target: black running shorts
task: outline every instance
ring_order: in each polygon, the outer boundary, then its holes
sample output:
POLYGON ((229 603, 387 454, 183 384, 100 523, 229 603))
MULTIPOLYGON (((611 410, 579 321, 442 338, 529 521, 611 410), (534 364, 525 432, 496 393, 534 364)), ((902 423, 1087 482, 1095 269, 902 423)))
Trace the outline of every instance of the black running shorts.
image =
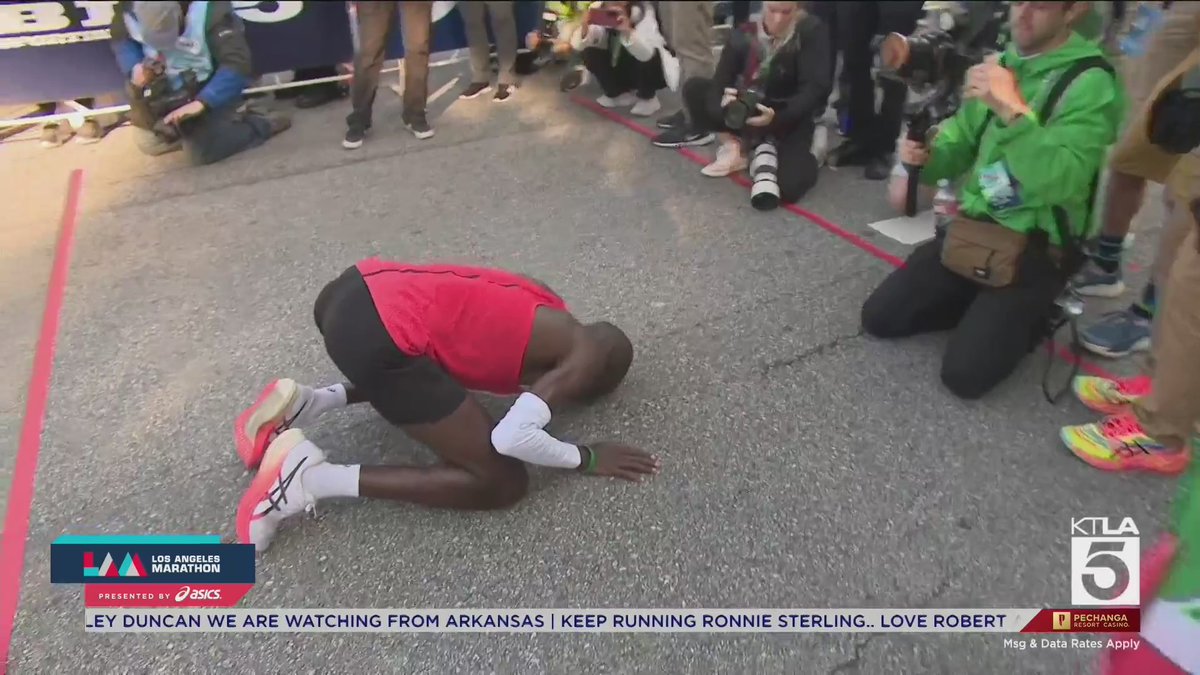
POLYGON ((327 352, 334 363, 352 385, 385 419, 396 425, 410 425, 436 422, 448 416, 462 404, 467 394, 465 389, 429 357, 408 355, 401 351, 392 340, 377 311, 366 283, 356 267, 350 267, 321 291, 314 305, 314 320, 324 339, 327 352))

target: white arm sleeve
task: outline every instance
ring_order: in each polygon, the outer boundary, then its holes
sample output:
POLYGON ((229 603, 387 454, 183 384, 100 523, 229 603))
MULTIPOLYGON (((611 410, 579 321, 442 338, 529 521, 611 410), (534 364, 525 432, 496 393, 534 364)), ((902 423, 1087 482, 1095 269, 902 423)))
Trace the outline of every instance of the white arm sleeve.
POLYGON ((491 436, 493 447, 501 454, 532 464, 557 468, 574 469, 580 466, 581 454, 577 446, 557 440, 542 429, 551 420, 551 412, 547 404, 533 393, 525 392, 516 401, 506 415, 493 430, 491 436))

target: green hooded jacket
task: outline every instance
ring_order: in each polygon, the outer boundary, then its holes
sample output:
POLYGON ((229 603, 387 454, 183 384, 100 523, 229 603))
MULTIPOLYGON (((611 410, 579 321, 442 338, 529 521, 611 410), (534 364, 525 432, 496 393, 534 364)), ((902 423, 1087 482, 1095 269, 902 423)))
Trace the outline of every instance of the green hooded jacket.
POLYGON ((928 163, 921 171, 921 181, 931 185, 944 178, 954 181, 970 172, 960 191, 960 212, 974 218, 988 217, 1005 226, 1021 232, 1045 231, 1054 245, 1060 244, 1051 207, 1058 205, 1065 209, 1073 235, 1090 233, 1093 185, 1104 163, 1108 146, 1116 140, 1125 110, 1124 94, 1115 77, 1096 67, 1080 74, 1061 96, 1049 121, 1037 118, 1047 94, 1059 77, 1075 60, 1104 55, 1097 45, 1073 33, 1063 47, 1049 53, 1022 59, 1010 44, 1002 62, 1015 73, 1019 88, 1032 111, 1008 127, 979 100, 967 101, 953 117, 944 121, 933 142, 928 163), (1003 169, 1015 191, 1015 199, 992 205, 982 193, 980 176, 985 169, 994 174, 1003 169))

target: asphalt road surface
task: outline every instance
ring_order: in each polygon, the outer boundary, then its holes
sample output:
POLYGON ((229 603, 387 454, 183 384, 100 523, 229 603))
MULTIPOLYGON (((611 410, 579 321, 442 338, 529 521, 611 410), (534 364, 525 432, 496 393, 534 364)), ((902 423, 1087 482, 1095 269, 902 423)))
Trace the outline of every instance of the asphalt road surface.
MULTIPOLYGON (((552 672, 1059 673, 1085 670, 1096 655, 1076 650, 1005 650, 1001 636, 722 635, 86 635, 80 588, 49 585, 49 543, 61 534, 232 533, 237 500, 248 481, 232 448, 232 419, 275 376, 328 384, 338 378, 311 323, 317 290, 352 263, 368 255, 492 265, 527 273, 551 284, 583 319, 609 319, 628 331, 636 347, 635 365, 621 391, 596 407, 555 418, 551 431, 569 439, 619 439, 649 448, 663 457, 663 474, 643 486, 534 469, 532 494, 512 511, 490 514, 449 513, 386 503, 323 502, 317 518, 296 518, 261 560, 249 607, 306 607, 1024 607, 1068 605, 1069 518, 1087 515, 1133 516, 1147 538, 1160 530, 1173 484, 1158 478, 1101 474, 1075 459, 1058 443, 1058 427, 1093 417, 1073 400, 1052 407, 1040 396, 1041 352, 983 402, 958 402, 937 381, 942 335, 885 344, 860 334, 858 307, 891 266, 794 213, 753 211, 743 186, 701 176, 695 164, 576 104, 535 78, 508 104, 454 100, 465 79, 432 104, 436 137, 420 142, 401 129, 398 98, 381 92, 372 136, 358 152, 340 148, 346 102, 298 114, 295 128, 265 146, 213 167, 190 169, 179 155, 153 159, 138 156, 127 128, 97 144, 44 150, 23 139, 0 144, 0 171, 5 217, 0 225, 0 357, 8 366, 0 383, 1 479, 10 478, 67 177, 74 167, 85 171, 82 205, 40 453, 10 666, 14 672, 552 672)), ((432 457, 362 407, 327 416, 309 434, 336 462, 428 462, 432 457)), ((852 170, 826 171, 802 206, 897 256, 908 250, 866 226, 888 215, 882 187, 852 170)), ((1156 220, 1150 217, 1134 256, 1144 264, 1152 249, 1156 220)), ((458 74, 453 67, 438 72, 431 91, 458 74)))

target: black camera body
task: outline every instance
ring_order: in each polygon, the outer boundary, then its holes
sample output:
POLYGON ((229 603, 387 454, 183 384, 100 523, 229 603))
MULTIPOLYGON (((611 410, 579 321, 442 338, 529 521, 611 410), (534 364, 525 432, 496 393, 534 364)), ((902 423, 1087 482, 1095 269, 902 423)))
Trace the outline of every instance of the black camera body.
POLYGON ((953 114, 961 102, 959 98, 968 69, 982 62, 989 53, 999 50, 1001 36, 1007 20, 1007 2, 988 1, 984 2, 925 2, 926 15, 910 36, 893 33, 885 37, 880 46, 883 74, 900 80, 918 94, 931 92, 942 117, 953 114))
MULTIPOLYGON (((962 92, 968 69, 983 62, 989 53, 1001 50, 1000 40, 1007 23, 1008 2, 990 0, 977 2, 930 1, 924 3, 925 16, 911 36, 891 33, 883 39, 879 48, 883 75, 902 81, 919 99, 906 110, 907 139, 924 144, 934 126, 956 113, 962 102, 962 92)), ((909 175, 905 214, 911 218, 916 212, 920 167, 904 165, 909 175)))
POLYGON ((148 81, 142 91, 142 97, 154 122, 152 131, 166 142, 173 142, 181 138, 181 130, 175 125, 166 123, 163 118, 171 112, 195 100, 200 88, 195 72, 190 70, 184 71, 181 75, 183 86, 177 89, 172 87, 161 61, 149 60, 143 63, 143 70, 147 75, 148 81))
POLYGON ((730 131, 741 132, 746 127, 746 120, 758 114, 758 106, 765 101, 765 93, 757 87, 748 87, 739 90, 733 101, 729 102, 723 110, 723 118, 724 124, 730 131))

